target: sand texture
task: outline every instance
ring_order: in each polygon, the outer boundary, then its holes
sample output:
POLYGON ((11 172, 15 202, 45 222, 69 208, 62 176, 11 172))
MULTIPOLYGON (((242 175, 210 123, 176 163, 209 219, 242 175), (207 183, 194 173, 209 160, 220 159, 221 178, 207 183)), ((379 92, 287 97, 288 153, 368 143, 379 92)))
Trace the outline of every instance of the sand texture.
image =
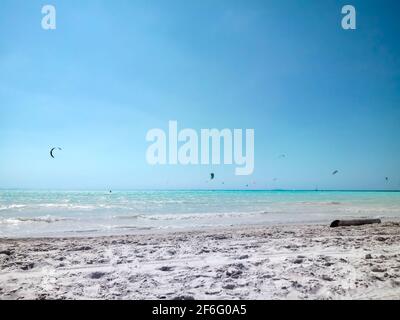
POLYGON ((208 299, 400 299, 400 225, 397 221, 379 224, 351 227, 331 228, 319 225, 284 225, 280 226, 227 228, 210 230, 84 238, 24 239, 0 239, 0 299, 177 299, 181 298, 208 299))

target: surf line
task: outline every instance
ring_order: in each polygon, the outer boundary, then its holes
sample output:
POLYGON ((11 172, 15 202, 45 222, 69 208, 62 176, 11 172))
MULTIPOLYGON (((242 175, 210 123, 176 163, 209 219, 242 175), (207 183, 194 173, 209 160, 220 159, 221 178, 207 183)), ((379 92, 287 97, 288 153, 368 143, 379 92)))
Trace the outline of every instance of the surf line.
POLYGON ((146 153, 146 159, 148 164, 153 165, 175 165, 179 164, 184 165, 206 165, 210 164, 217 165, 221 165, 221 148, 223 152, 223 164, 228 165, 236 164, 235 175, 251 175, 254 170, 254 129, 245 129, 245 138, 243 142, 243 129, 201 129, 199 135, 195 129, 187 128, 178 131, 178 121, 169 121, 168 128, 168 135, 163 129, 157 128, 149 130, 146 135, 146 141, 151 143, 148 147, 146 153), (223 146, 220 145, 223 141, 223 146))

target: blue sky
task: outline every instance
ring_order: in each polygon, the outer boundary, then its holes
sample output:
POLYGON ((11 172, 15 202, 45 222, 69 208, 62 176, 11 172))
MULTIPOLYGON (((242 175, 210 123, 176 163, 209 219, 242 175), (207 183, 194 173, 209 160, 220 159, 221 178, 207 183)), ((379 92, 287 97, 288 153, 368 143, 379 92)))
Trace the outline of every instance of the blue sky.
POLYGON ((175 188, 243 188, 248 183, 251 188, 344 189, 400 189, 400 25, 397 18, 400 8, 398 1, 215 1, 104 1, 96 0, 74 1, 39 1, 5 0, 0 5, 0 188, 106 189, 175 188), (154 128, 167 129, 168 120, 177 120, 180 128, 255 128, 255 170, 252 176, 234 176, 234 166, 148 166, 145 155, 149 143, 144 139, 148 130, 154 128), (41 28, 41 7, 51 3, 57 8, 57 30, 47 32, 41 28), (341 25, 341 7, 352 3, 357 9, 357 30, 342 30, 341 25), (49 149, 54 146, 63 147, 54 160, 49 157, 49 149), (216 173, 215 181, 207 182, 210 171, 216 173), (337 168, 339 175, 330 174, 337 168), (278 158, 284 152, 287 158, 278 158))

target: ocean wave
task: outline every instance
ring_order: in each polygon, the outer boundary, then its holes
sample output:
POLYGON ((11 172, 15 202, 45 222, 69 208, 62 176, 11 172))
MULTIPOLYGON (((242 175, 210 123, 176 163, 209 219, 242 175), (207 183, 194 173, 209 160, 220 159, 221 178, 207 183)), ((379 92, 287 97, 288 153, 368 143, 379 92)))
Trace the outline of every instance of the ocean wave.
POLYGON ((164 200, 148 200, 144 202, 147 204, 181 204, 190 203, 190 201, 178 200, 162 199, 164 200))
POLYGON ((78 234, 85 233, 92 233, 102 231, 101 229, 86 229, 82 230, 68 230, 63 232, 66 233, 74 233, 78 234))
POLYGON ((400 208, 398 207, 393 207, 395 208, 388 207, 384 208, 380 207, 372 208, 374 207, 347 207, 349 208, 344 208, 342 211, 350 213, 372 213, 381 214, 394 213, 400 215, 400 208))
POLYGON ((0 206, 0 211, 14 209, 20 209, 26 207, 26 205, 20 204, 10 204, 12 205, 0 206))
POLYGON ((112 216, 113 219, 137 219, 143 217, 141 216, 145 217, 144 216, 139 214, 136 214, 132 215, 126 215, 112 216))
POLYGON ((176 214, 165 214, 143 215, 139 215, 138 217, 139 219, 154 220, 158 220, 156 221, 163 220, 165 221, 170 220, 198 220, 218 218, 231 218, 250 217, 256 215, 266 214, 268 212, 262 211, 255 212, 236 212, 214 213, 198 213, 180 214, 182 213, 176 214))
POLYGON ((152 227, 141 227, 135 226, 123 225, 121 226, 114 226, 113 229, 131 230, 150 230, 154 228, 152 227))
POLYGON ((305 205, 309 205, 318 206, 318 205, 325 206, 337 205, 341 205, 342 203, 338 201, 303 201, 298 203, 305 205))
POLYGON ((79 204, 61 203, 43 203, 45 204, 40 204, 36 205, 36 207, 43 208, 53 208, 70 209, 74 209, 91 210, 95 209, 99 207, 99 205, 83 205, 79 204))
POLYGON ((48 223, 52 223, 62 221, 70 220, 72 219, 63 217, 45 216, 40 216, 38 217, 20 217, 6 218, 0 219, 0 224, 9 224, 30 223, 35 222, 48 223))
POLYGON ((0 206, 0 211, 18 209, 27 209, 32 210, 30 209, 47 208, 74 209, 95 209, 100 207, 102 206, 96 205, 84 205, 65 203, 44 203, 40 204, 14 204, 10 205, 0 206))

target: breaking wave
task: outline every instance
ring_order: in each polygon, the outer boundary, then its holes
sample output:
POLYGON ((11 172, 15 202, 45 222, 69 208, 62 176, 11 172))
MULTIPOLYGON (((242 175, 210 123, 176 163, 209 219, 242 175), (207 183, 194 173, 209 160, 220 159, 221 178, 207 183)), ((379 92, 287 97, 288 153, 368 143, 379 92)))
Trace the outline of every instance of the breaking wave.
POLYGON ((40 217, 18 217, 6 218, 0 219, 0 224, 9 224, 30 223, 35 222, 46 223, 52 223, 61 221, 72 220, 71 218, 60 217, 48 216, 42 216, 40 217))
POLYGON ((10 205, 0 206, 0 211, 7 210, 17 209, 21 209, 26 207, 26 205, 18 204, 14 204, 10 205))
POLYGON ((337 205, 341 205, 342 203, 343 202, 335 201, 303 201, 299 203, 303 205, 318 206, 326 206, 337 205))
POLYGON ((156 221, 165 220, 163 221, 170 220, 199 220, 217 218, 233 218, 248 217, 254 215, 261 215, 270 213, 265 211, 258 211, 256 212, 236 212, 214 213, 190 213, 182 214, 184 213, 170 214, 144 214, 126 215, 112 216, 113 219, 133 219, 154 220, 158 220, 156 221))

